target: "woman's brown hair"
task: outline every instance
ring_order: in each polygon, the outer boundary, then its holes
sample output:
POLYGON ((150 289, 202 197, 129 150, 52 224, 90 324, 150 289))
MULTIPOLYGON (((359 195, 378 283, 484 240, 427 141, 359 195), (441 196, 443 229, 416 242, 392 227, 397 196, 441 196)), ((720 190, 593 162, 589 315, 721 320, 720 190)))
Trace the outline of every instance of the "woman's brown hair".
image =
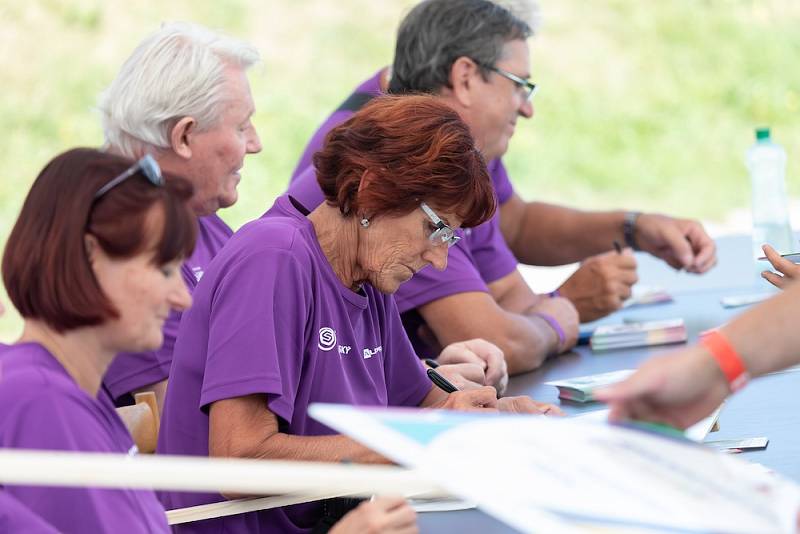
POLYGON ((95 194, 102 186, 131 167, 132 161, 115 155, 87 148, 76 148, 60 154, 47 164, 33 183, 6 244, 2 262, 3 280, 10 300, 24 318, 40 319, 58 332, 98 324, 118 316, 118 312, 103 292, 94 275, 85 246, 85 234, 93 235, 107 255, 118 258, 131 257, 148 249, 153 249, 153 264, 160 265, 188 256, 193 250, 197 232, 196 219, 188 204, 193 191, 190 183, 182 178, 168 176, 164 186, 155 186, 139 171, 95 200, 95 194), (159 229, 148 223, 148 216, 156 205, 163 210, 159 229))

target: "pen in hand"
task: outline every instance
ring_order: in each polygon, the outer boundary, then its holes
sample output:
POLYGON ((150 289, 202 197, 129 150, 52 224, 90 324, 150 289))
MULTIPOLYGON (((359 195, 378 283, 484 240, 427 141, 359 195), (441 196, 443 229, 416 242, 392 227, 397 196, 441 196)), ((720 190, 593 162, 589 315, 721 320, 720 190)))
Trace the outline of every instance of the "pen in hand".
POLYGON ((433 368, 429 368, 426 372, 430 380, 438 387, 445 392, 449 394, 460 390, 457 388, 433 368))

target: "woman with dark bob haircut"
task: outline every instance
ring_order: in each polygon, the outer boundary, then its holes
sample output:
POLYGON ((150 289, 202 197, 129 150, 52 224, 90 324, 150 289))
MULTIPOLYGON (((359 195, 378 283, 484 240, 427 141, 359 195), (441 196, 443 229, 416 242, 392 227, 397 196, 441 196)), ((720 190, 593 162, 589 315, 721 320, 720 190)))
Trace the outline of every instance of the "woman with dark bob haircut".
MULTIPOLYGON (((165 181, 154 159, 148 156, 135 163, 117 156, 90 149, 74 149, 57 156, 42 171, 33 184, 7 242, 2 263, 3 278, 10 300, 24 318, 24 331, 18 343, 0 349, 0 447, 136 454, 136 447, 105 392, 100 387, 103 374, 118 352, 158 349, 162 342, 162 325, 171 309, 184 310, 192 302, 179 272, 182 260, 192 252, 196 235, 196 220, 187 203, 193 192, 190 183, 174 176, 165 181)), ((61 532, 169 532, 164 511, 154 492, 83 488, 8 486, 0 490, 61 532)))
MULTIPOLYGON (((324 148, 314 156, 318 177, 328 200, 310 213, 290 196, 280 197, 266 215, 239 230, 212 263, 194 293, 195 305, 183 317, 166 400, 159 442, 160 453, 320 461, 386 462, 385 458, 313 420, 306 411, 312 402, 383 406, 414 406, 477 410, 506 410, 540 412, 548 408, 525 397, 496 399, 496 390, 490 386, 447 394, 431 384, 404 331, 391 293, 423 267, 445 268, 449 246, 457 241, 456 229, 478 225, 492 215, 496 204, 485 165, 465 124, 451 108, 427 95, 377 98, 328 135, 324 148)), ((304 532, 327 519, 328 505, 313 503, 194 523, 191 532, 304 532)), ((164 498, 167 509, 224 500, 221 494, 168 493, 164 498)), ((409 515, 397 513, 396 526, 409 515)))

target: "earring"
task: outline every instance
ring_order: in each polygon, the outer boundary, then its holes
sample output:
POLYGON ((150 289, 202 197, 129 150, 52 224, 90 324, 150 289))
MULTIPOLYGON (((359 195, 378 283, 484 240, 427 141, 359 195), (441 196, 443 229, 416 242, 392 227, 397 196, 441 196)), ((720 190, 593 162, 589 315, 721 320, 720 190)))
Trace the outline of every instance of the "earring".
POLYGON ((369 225, 370 224, 368 219, 365 217, 361 219, 360 224, 363 226, 361 227, 367 228, 369 225))

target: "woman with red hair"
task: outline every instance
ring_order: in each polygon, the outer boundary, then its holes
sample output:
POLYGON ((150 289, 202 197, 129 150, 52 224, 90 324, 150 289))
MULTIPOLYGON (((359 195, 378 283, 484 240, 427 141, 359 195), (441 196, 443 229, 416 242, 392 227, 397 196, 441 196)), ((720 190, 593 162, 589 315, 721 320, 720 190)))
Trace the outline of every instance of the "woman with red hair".
MULTIPOLYGON (((324 149, 315 155, 318 180, 328 200, 310 213, 291 197, 280 197, 266 215, 239 230, 211 264, 194 294, 195 306, 185 314, 175 353, 158 449, 164 453, 320 461, 386 462, 384 458, 308 417, 307 408, 312 402, 540 412, 555 408, 524 397, 499 399, 493 387, 446 393, 431 384, 404 331, 391 293, 422 268, 445 269, 449 247, 459 240, 459 228, 476 226, 494 214, 495 199, 484 162, 465 124, 452 109, 429 96, 377 98, 328 135, 324 149)), ((312 503, 192 524, 191 532, 306 532, 332 514, 328 504, 312 503)), ((224 500, 220 494, 195 495, 172 493, 165 495, 167 509, 224 500)))

